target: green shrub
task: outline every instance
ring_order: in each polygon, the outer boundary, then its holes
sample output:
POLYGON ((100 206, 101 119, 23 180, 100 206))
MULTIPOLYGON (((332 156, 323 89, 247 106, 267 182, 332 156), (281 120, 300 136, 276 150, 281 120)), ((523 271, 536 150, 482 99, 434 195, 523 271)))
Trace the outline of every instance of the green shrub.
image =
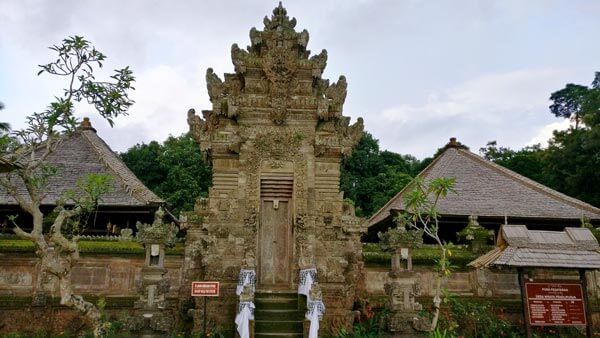
MULTIPOLYGON (((91 254, 144 255, 145 253, 145 249, 142 244, 132 241, 110 241, 81 240, 77 242, 81 253, 84 254, 91 254)), ((35 252, 35 246, 32 241, 24 239, 6 239, 2 238, 0 241, 0 252, 28 252, 32 253, 35 252)), ((167 248, 166 253, 170 255, 184 255, 184 243, 178 243, 172 248, 167 248)))
MULTIPOLYGON (((363 244, 363 259, 367 265, 391 266, 391 259, 390 254, 382 251, 377 244, 371 243, 363 244)), ((432 247, 423 247, 412 249, 412 259, 413 265, 436 266, 436 260, 439 259, 439 249, 432 247)), ((473 253, 468 248, 456 246, 452 250, 452 254, 449 258, 452 265, 457 267, 457 269, 462 270, 467 269, 467 264, 478 257, 478 255, 473 253)))

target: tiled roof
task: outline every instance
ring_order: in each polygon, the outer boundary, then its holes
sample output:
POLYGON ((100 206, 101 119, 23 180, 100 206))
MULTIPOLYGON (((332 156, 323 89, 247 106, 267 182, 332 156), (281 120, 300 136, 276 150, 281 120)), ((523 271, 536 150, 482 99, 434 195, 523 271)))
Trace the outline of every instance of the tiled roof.
MULTIPOLYGON (((61 140, 54 152, 49 156, 48 161, 60 170, 58 174, 50 178, 46 195, 42 204, 47 205, 52 205, 69 190, 75 188, 78 180, 89 173, 99 173, 111 175, 114 179, 112 191, 102 196, 101 206, 142 206, 165 203, 164 201, 147 188, 127 167, 118 156, 96 133, 94 129, 90 127, 79 130, 73 134, 61 140)), ((0 205, 16 205, 16 201, 0 188, 0 205)), ((28 196, 22 183, 18 184, 19 192, 24 196, 28 196)))
MULTIPOLYGON (((579 219, 584 216, 593 220, 600 219, 600 209, 551 189, 501 166, 485 159, 465 149, 453 147, 448 148, 418 175, 426 181, 439 177, 454 178, 456 194, 452 193, 445 198, 439 201, 438 210, 443 215, 471 215, 484 216, 536 218, 553 219, 579 219)), ((369 227, 386 219, 392 210, 403 210, 403 204, 404 194, 410 191, 412 185, 408 185, 394 197, 369 220, 369 227)))
POLYGON ((595 269, 600 268, 600 246, 590 230, 586 228, 565 228, 565 231, 549 231, 529 230, 523 225, 503 225, 499 235, 497 247, 468 264, 476 268, 483 268, 493 265, 520 267, 542 267, 595 269))

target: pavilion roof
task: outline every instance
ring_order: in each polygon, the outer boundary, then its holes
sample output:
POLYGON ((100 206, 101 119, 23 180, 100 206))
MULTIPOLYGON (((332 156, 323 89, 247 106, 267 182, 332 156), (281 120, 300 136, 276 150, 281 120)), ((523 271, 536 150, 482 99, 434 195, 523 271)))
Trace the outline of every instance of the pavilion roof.
MULTIPOLYGON (((144 185, 122 161, 116 153, 97 135, 96 131, 86 119, 79 130, 70 135, 63 138, 48 158, 48 162, 58 169, 58 173, 50 178, 47 188, 47 193, 42 202, 43 205, 52 205, 69 190, 75 188, 78 180, 91 173, 100 174, 107 174, 113 177, 113 186, 111 191, 101 196, 100 206, 119 207, 140 207, 161 204, 165 202, 144 185)), ((16 205, 16 202, 4 189, 0 188, 0 205, 16 205)), ((21 180, 16 178, 15 182, 20 194, 28 199, 28 195, 21 180)))
MULTIPOLYGON (((547 187, 477 155, 468 150, 456 146, 451 142, 442 153, 427 167, 418 175, 426 181, 441 177, 456 179, 454 187, 456 194, 451 193, 445 198, 440 200, 437 206, 441 215, 467 215, 506 217, 557 219, 580 219, 584 217, 594 220, 600 219, 600 209, 547 187)), ((379 223, 390 217, 392 211, 404 211, 404 196, 413 188, 410 183, 369 219, 369 227, 379 223)))
POLYGON ((496 248, 472 261, 469 265, 476 268, 485 268, 491 266, 529 267, 564 268, 595 269, 600 268, 600 247, 596 239, 589 229, 568 227, 563 231, 528 230, 525 225, 503 225, 499 234, 496 248))

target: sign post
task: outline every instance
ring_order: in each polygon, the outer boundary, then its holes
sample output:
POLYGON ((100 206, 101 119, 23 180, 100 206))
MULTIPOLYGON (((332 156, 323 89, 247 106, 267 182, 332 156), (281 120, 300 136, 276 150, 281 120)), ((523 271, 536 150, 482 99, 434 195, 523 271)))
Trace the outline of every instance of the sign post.
POLYGON ((192 282, 191 291, 191 297, 204 297, 203 306, 203 335, 206 336, 206 327, 207 297, 218 297, 219 295, 220 283, 216 281, 198 281, 192 282))
POLYGON ((531 333, 530 326, 586 326, 587 336, 591 338, 591 325, 589 307, 587 299, 585 277, 578 281, 541 280, 531 281, 523 280, 522 291, 527 333, 531 333))

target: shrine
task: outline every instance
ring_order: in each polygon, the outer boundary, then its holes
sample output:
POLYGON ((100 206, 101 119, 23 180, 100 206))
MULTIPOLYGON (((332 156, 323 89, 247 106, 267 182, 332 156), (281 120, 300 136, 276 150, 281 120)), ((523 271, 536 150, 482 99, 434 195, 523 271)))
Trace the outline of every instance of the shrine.
POLYGON ((199 200, 194 210, 186 216, 187 237, 185 260, 185 286, 196 280, 213 280, 221 282, 222 300, 209 303, 205 310, 196 310, 196 324, 208 320, 225 326, 232 325, 237 312, 238 294, 245 302, 254 299, 256 338, 262 333, 278 333, 273 322, 277 316, 288 325, 282 332, 302 334, 304 314, 309 306, 323 315, 321 327, 328 331, 350 327, 353 321, 353 304, 362 291, 357 281, 362 278, 362 252, 360 237, 366 229, 366 221, 355 217, 353 206, 344 202, 343 192, 339 191, 340 163, 343 157, 350 154, 363 132, 362 118, 350 125, 350 118, 342 115, 347 85, 344 75, 332 83, 322 77, 327 60, 326 49, 313 56, 307 48, 309 37, 307 30, 295 31, 296 19, 290 18, 280 2, 269 19, 265 17, 263 30, 252 28, 250 32, 250 46, 244 49, 233 43, 230 53, 235 72, 225 74, 222 80, 210 67, 206 73, 207 88, 213 109, 202 111, 201 116, 192 109, 188 110, 188 121, 191 133, 212 165, 213 183, 208 198, 199 200), (287 313, 273 309, 288 309, 287 313), (318 291, 310 290, 314 284, 318 291))

